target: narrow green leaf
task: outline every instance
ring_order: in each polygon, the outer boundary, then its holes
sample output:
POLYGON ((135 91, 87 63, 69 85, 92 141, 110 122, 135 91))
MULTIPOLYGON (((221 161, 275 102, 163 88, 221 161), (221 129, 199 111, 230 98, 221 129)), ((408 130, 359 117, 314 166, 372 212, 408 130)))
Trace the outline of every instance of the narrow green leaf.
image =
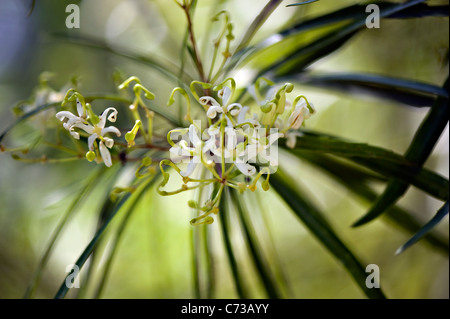
MULTIPOLYGON (((53 36, 60 39, 79 45, 101 50, 141 63, 150 67, 157 71, 168 79, 177 83, 178 79, 179 67, 168 60, 159 57, 151 56, 144 56, 130 51, 124 48, 116 47, 112 48, 103 41, 95 38, 84 35, 74 35, 66 33, 54 33, 53 36)), ((182 74, 182 79, 184 83, 190 83, 193 79, 185 73, 182 74)))
POLYGON ((289 77, 275 78, 274 81, 295 81, 302 84, 311 85, 328 89, 332 89, 353 94, 363 94, 375 96, 413 106, 418 107, 431 106, 436 96, 440 96, 448 98, 448 93, 441 87, 426 83, 372 74, 357 74, 347 73, 327 75, 312 75, 300 73, 290 75, 289 77))
POLYGON ((361 158, 351 158, 354 162, 365 166, 389 178, 394 178, 401 182, 401 183, 413 185, 432 196, 436 198, 444 201, 449 198, 449 180, 434 172, 424 168, 393 164, 387 161, 378 161, 361 158))
POLYGON ((199 266, 200 264, 198 250, 199 252, 198 241, 199 243, 198 234, 199 230, 198 227, 191 227, 190 233, 191 245, 191 255, 193 286, 194 299, 201 299, 200 278, 199 271, 200 267, 199 266))
POLYGON ((222 196, 225 196, 225 200, 220 200, 219 214, 220 222, 225 249, 227 255, 233 278, 237 293, 240 299, 248 299, 249 295, 242 279, 242 276, 237 263, 236 258, 234 254, 230 239, 229 218, 230 213, 229 202, 230 204, 229 196, 226 190, 222 196))
MULTIPOLYGON (((132 196, 139 198, 144 194, 146 190, 154 184, 158 177, 153 177, 155 178, 150 179, 138 187, 138 188, 133 194, 127 193, 113 206, 111 212, 107 215, 109 215, 105 222, 96 233, 91 241, 76 262, 75 265, 81 270, 87 260, 97 246, 109 224, 114 217, 121 208, 128 200, 132 196)), ((69 278, 70 274, 68 274, 63 281, 58 291, 55 296, 55 299, 60 299, 64 298, 70 288, 66 284, 66 279, 69 278)))
POLYGON ((16 125, 30 117, 48 108, 57 106, 61 104, 61 102, 58 102, 54 103, 50 103, 39 106, 18 118, 8 127, 0 134, 0 144, 4 138, 8 133, 11 129, 13 129, 16 125))
MULTIPOLYGON (((448 98, 438 97, 432 107, 428 114, 417 131, 408 149, 405 154, 405 158, 417 164, 418 168, 422 166, 431 153, 440 136, 444 130, 449 120, 449 102, 448 98)), ((389 182, 388 186, 382 195, 377 200, 371 209, 363 216, 359 220, 355 222, 353 226, 359 226, 371 221, 382 214, 385 210, 392 206, 407 190, 409 186, 401 181, 394 179, 389 182)), ((447 200, 449 196, 449 192, 448 187, 441 190, 444 194, 443 199, 447 200)), ((444 84, 444 88, 448 93, 450 82, 448 78, 444 84)))
MULTIPOLYGON (((370 203, 377 199, 378 194, 367 185, 367 182, 379 180, 376 176, 371 175, 355 166, 353 167, 334 158, 325 155, 316 155, 310 152, 301 152, 297 151, 296 154, 302 159, 307 161, 337 180, 337 181, 351 192, 370 203)), ((418 232, 421 228, 420 222, 416 220, 410 212, 407 212, 397 206, 393 206, 392 208, 386 211, 385 220, 394 226, 403 230, 411 234, 418 232)), ((424 236, 424 240, 432 247, 447 255, 449 254, 449 242, 433 233, 429 233, 424 236)))
POLYGON ((267 258, 274 270, 274 274, 278 280, 280 289, 287 298, 294 298, 294 294, 291 282, 287 273, 286 268, 283 264, 282 259, 276 248, 273 230, 273 224, 270 219, 267 207, 264 203, 263 197, 266 195, 255 191, 253 201, 248 204, 249 205, 256 208, 261 214, 249 214, 247 215, 251 222, 258 230, 258 234, 263 234, 263 236, 259 237, 259 240, 264 240, 264 246, 267 254, 267 258))
POLYGON ((111 245, 111 249, 105 263, 105 265, 102 271, 102 276, 99 284, 94 294, 93 298, 98 300, 101 296, 105 287, 109 274, 111 270, 112 263, 118 249, 118 247, 124 231, 133 214, 136 210, 136 206, 141 198, 140 196, 135 196, 137 197, 131 198, 132 202, 127 209, 126 213, 121 222, 115 234, 115 237, 111 245))
POLYGON ((43 273, 44 267, 46 266, 52 252, 53 248, 63 229, 73 214, 80 203, 85 200, 86 196, 90 194, 91 188, 95 185, 94 181, 98 181, 101 175, 105 172, 105 168, 103 167, 95 172, 72 202, 66 212, 63 216, 52 235, 41 259, 30 283, 24 296, 24 300, 25 299, 33 298, 36 291, 39 286, 43 273))
POLYGON ((208 225, 202 225, 203 244, 204 242, 203 248, 205 256, 206 264, 206 293, 205 295, 208 300, 214 298, 215 288, 215 281, 216 283, 215 274, 215 265, 214 256, 212 252, 213 246, 212 248, 211 239, 209 233, 211 229, 208 225))
MULTIPOLYGON (((307 45, 302 47, 285 57, 280 58, 279 60, 263 70, 261 70, 258 76, 261 76, 272 71, 279 75, 284 75, 292 73, 292 72, 297 73, 313 62, 329 54, 342 46, 342 44, 358 32, 366 27, 366 13, 346 25, 323 36, 307 45)), ((405 3, 397 4, 390 3, 384 7, 380 8, 380 17, 384 18, 394 14, 425 1, 426 0, 413 0, 405 3)))
POLYGON ((309 1, 299 2, 301 3, 290 4, 285 7, 297 6, 307 4, 318 1, 320 0, 307 0, 309 1))
POLYGON ((32 0, 32 1, 29 12, 28 11, 28 16, 29 18, 34 10, 36 2, 36 0, 32 0))
POLYGON ((449 201, 447 201, 438 211, 434 217, 425 225, 411 238, 403 245, 396 251, 396 255, 400 254, 401 253, 421 239, 421 238, 437 225, 444 217, 448 215, 449 211, 449 201))
MULTIPOLYGON (((439 199, 447 200, 449 192, 449 181, 440 175, 433 172, 427 169, 419 167, 402 156, 390 151, 377 147, 370 146, 366 144, 348 142, 332 136, 310 132, 304 132, 304 136, 297 137, 297 142, 295 150, 288 150, 292 152, 303 151, 310 151, 316 153, 327 153, 341 157, 345 157, 378 173, 390 178, 394 177, 407 184, 411 184, 439 199)), ((283 148, 285 145, 285 141, 280 139, 279 144, 283 148)))
POLYGON ((234 190, 230 191, 232 201, 236 206, 241 225, 242 224, 244 236, 248 245, 250 253, 254 262, 257 272, 265 288, 268 297, 272 299, 278 299, 282 298, 281 294, 274 280, 274 276, 268 266, 269 264, 260 246, 257 241, 255 234, 255 230, 249 222, 246 217, 248 213, 247 209, 242 201, 234 190))
POLYGON ((414 6, 393 15, 390 18, 400 19, 405 18, 412 18, 433 17, 449 17, 449 6, 447 5, 430 6, 426 4, 419 4, 414 6))
MULTIPOLYGON (((413 164, 407 160, 401 155, 397 154, 392 151, 384 149, 383 148, 363 143, 356 143, 347 141, 327 135, 314 135, 314 133, 305 132, 303 136, 297 136, 296 149, 306 150, 323 153, 329 153, 337 156, 348 157, 354 157, 367 158, 377 160, 387 161, 407 166, 413 166, 413 164)), ((283 147, 285 146, 285 140, 280 140, 279 145, 283 147)))
POLYGON ((283 0, 270 0, 263 9, 254 20, 249 27, 246 32, 236 49, 236 52, 248 46, 248 45, 256 33, 259 29, 278 6, 283 0))
POLYGON ((385 298, 381 289, 371 289, 367 288, 365 282, 367 275, 364 268, 359 261, 335 233, 319 212, 312 204, 307 202, 293 186, 293 183, 289 182, 289 177, 279 169, 270 179, 270 184, 291 208, 295 214, 305 225, 311 232, 324 246, 347 270, 364 293, 370 298, 385 298))

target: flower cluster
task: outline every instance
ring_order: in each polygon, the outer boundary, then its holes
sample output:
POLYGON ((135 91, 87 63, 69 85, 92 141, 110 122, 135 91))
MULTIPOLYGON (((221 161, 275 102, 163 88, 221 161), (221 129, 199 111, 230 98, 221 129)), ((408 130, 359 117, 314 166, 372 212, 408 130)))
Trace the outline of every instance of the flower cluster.
MULTIPOLYGON (((255 191, 257 182, 262 175, 267 176, 261 186, 267 191, 270 174, 275 173, 278 163, 277 140, 287 136, 287 147, 295 148, 296 136, 300 134, 298 128, 316 111, 304 96, 298 96, 292 103, 286 99, 286 93, 292 92, 293 85, 288 83, 278 89, 269 89, 265 99, 260 98, 260 79, 248 90, 260 107, 260 112, 251 114, 250 107, 233 101, 236 87, 234 78, 229 78, 214 88, 210 83, 191 82, 191 93, 204 109, 208 124, 202 129, 202 122, 191 120, 189 96, 182 88, 176 88, 170 97, 169 105, 173 103, 173 95, 177 91, 184 95, 188 104, 186 119, 190 121, 190 126, 169 131, 167 138, 170 145, 170 160, 161 161, 160 166, 164 179, 158 190, 163 195, 170 195, 216 183, 219 188, 213 197, 202 206, 193 200, 189 205, 200 210, 204 213, 190 222, 193 224, 210 223, 214 220, 210 215, 218 212, 218 207, 224 186, 231 187, 243 192, 247 189, 255 191), (175 191, 169 192, 162 190, 169 180, 169 174, 163 169, 164 164, 170 166, 179 173, 183 181, 182 187, 175 191), (202 89, 209 94, 199 97, 196 92, 196 85, 201 85, 202 89), (205 169, 198 172, 199 178, 193 178, 198 165, 205 169)), ((270 81, 263 79, 271 86, 270 81)))
POLYGON ((75 139, 80 139, 80 133, 74 129, 80 129, 89 135, 87 139, 89 150, 86 154, 86 158, 90 161, 96 159, 99 161, 103 160, 106 166, 112 166, 112 162, 110 153, 108 149, 112 148, 114 144, 114 140, 105 135, 112 132, 118 136, 122 135, 119 129, 114 126, 105 127, 106 121, 115 122, 117 118, 118 111, 114 108, 110 107, 103 111, 99 117, 94 114, 90 104, 85 102, 83 96, 74 90, 69 90, 66 95, 62 104, 63 105, 69 101, 73 101, 76 100, 76 104, 78 116, 68 111, 61 111, 56 114, 56 117, 63 122, 63 126, 71 135, 75 139), (98 156, 98 152, 94 152, 98 149, 101 157, 98 156), (97 146, 97 139, 100 141, 97 146))

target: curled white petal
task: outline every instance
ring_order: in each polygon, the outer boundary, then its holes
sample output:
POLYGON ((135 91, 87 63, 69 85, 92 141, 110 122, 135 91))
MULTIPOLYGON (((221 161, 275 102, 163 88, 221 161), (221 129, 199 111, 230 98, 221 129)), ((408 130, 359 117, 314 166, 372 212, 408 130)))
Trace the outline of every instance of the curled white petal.
POLYGON ((110 138, 106 137, 104 137, 104 140, 106 147, 111 148, 114 144, 114 140, 110 138))
POLYGON ((222 113, 223 111, 222 107, 219 106, 221 105, 216 105, 218 106, 210 106, 207 112, 207 116, 212 119, 214 119, 217 115, 217 113, 222 113))
POLYGON ((79 128, 83 130, 87 133, 89 134, 93 134, 95 129, 92 125, 81 123, 76 123, 72 125, 71 124, 70 128, 79 128))
POLYGON ((256 172, 256 168, 253 166, 249 164, 241 162, 235 162, 236 167, 245 175, 247 176, 251 176, 255 174, 256 172))
POLYGON ((71 135, 73 137, 78 140, 80 137, 79 133, 75 131, 72 129, 70 129, 69 132, 71 135))
POLYGON ((81 120, 81 119, 70 112, 68 111, 61 111, 57 113, 55 115, 58 120, 63 121, 66 117, 69 120, 74 119, 81 120))
POLYGON ((106 123, 106 121, 107 117, 109 121, 114 122, 116 121, 117 111, 115 108, 111 107, 110 107, 106 109, 105 109, 100 116, 100 120, 98 124, 97 123, 97 127, 104 128, 106 123), (108 117, 108 115, 112 110, 112 114, 108 117))
POLYGON ((230 112, 231 115, 234 116, 238 115, 241 111, 242 107, 242 105, 238 103, 232 103, 227 107, 227 111, 230 112))
POLYGON ((101 130, 101 135, 103 136, 107 134, 108 133, 114 133, 118 136, 121 136, 121 133, 119 129, 113 126, 108 126, 110 127, 104 128, 101 130))
POLYGON ((90 151, 93 151, 94 149, 94 143, 97 138, 98 138, 98 134, 95 133, 93 134, 92 135, 88 137, 88 146, 90 151))
POLYGON ((213 97, 207 96, 201 96, 199 100, 200 104, 204 105, 205 106, 220 106, 220 105, 213 97))
POLYGON ((99 146, 100 153, 102 158, 104 162, 107 167, 111 167, 112 166, 112 162, 110 153, 108 149, 104 144, 103 141, 100 141, 99 146))

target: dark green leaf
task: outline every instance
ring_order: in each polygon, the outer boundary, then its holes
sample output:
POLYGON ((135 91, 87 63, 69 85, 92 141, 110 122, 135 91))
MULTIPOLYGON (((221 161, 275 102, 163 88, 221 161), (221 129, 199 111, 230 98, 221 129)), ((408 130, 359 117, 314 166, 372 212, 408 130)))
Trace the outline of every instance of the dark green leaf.
POLYGON ((254 20, 248 28, 247 31, 240 42, 236 49, 236 52, 248 46, 253 37, 259 29, 264 23, 267 19, 283 0, 270 0, 263 9, 254 20))
MULTIPOLYGON (((412 184, 437 198, 444 200, 448 199, 449 187, 449 181, 441 176, 429 170, 419 167, 402 156, 395 153, 378 147, 370 146, 366 144, 348 142, 328 135, 309 132, 304 132, 304 136, 297 137, 296 147, 292 152, 301 151, 309 151, 317 153, 327 153, 338 156, 348 158, 353 161, 389 178, 395 177, 407 184, 412 184)), ((280 140, 279 145, 285 147, 285 140, 280 140)))
MULTIPOLYGON (((444 130, 449 120, 449 102, 448 98, 438 97, 428 114, 417 131, 408 149, 405 154, 405 158, 415 163, 420 168, 431 153, 440 136, 444 130)), ((365 215, 355 222, 353 226, 359 226, 369 222, 379 216, 387 209, 393 205, 407 190, 409 185, 399 180, 393 179, 388 185, 385 191, 377 200, 374 205, 365 215)), ((447 200, 449 196, 448 181, 447 182, 447 187, 441 189, 443 200, 447 200)), ((444 84, 444 88, 448 93, 450 82, 448 78, 444 84)))
MULTIPOLYGON (((133 52, 129 52, 127 49, 118 47, 111 48, 104 41, 84 35, 80 36, 71 35, 66 33, 55 33, 54 36, 67 41, 71 43, 105 51, 146 65, 154 69, 159 72, 167 78, 177 83, 178 81, 179 67, 171 62, 160 57, 154 57, 144 56, 133 52)), ((184 83, 190 83, 193 79, 184 72, 181 77, 184 83)))
MULTIPOLYGON (((154 184, 157 178, 155 177, 150 179, 145 183, 138 188, 133 194, 129 193, 125 194, 116 204, 112 206, 111 212, 108 214, 108 218, 105 222, 96 233, 91 241, 76 262, 75 265, 81 270, 84 265, 89 257, 97 246, 105 231, 112 220, 122 207, 128 200, 132 195, 138 198, 135 200, 137 200, 144 194, 146 190, 154 184)), ((66 284, 66 280, 70 275, 69 273, 63 281, 58 291, 55 296, 55 299, 60 299, 64 298, 70 288, 66 284)))
MULTIPOLYGON (((328 153, 339 156, 346 157, 356 157, 387 161, 411 167, 414 165, 402 156, 389 150, 367 144, 350 142, 330 136, 320 135, 314 135, 311 133, 306 133, 302 136, 297 137, 296 149, 306 150, 323 153, 328 153)), ((279 145, 284 146, 286 141, 280 140, 279 145)))
POLYGON ((221 229, 226 252, 231 270, 237 293, 240 299, 248 299, 249 295, 242 279, 242 275, 239 269, 234 252, 232 247, 230 238, 229 219, 230 217, 229 196, 226 191, 222 196, 224 196, 224 199, 220 201, 219 214, 221 229))
MULTIPOLYGON (((397 179, 402 183, 407 184, 411 184, 424 191, 436 198, 444 201, 448 199, 449 195, 449 180, 436 173, 424 168, 393 164, 387 161, 377 161, 361 158, 351 158, 354 162, 365 166, 389 178, 393 177, 397 179)), ((398 190, 402 190, 401 186, 398 190)))
MULTIPOLYGON (((332 31, 307 45, 299 47, 298 49, 287 56, 282 57, 276 62, 267 67, 260 72, 259 75, 264 75, 273 70, 278 75, 284 75, 299 72, 313 62, 329 54, 342 46, 343 43, 359 31, 365 28, 367 15, 363 10, 361 15, 360 15, 351 22, 340 28, 332 31)), ((426 0, 413 0, 405 3, 397 4, 390 3, 380 8, 380 17, 385 18, 425 1, 426 0)))
POLYGON ((25 299, 33 298, 35 292, 38 287, 43 274, 43 270, 47 263, 52 252, 54 246, 61 232, 73 214, 80 203, 85 200, 86 196, 90 194, 91 188, 97 183, 95 183, 105 171, 105 167, 103 167, 96 172, 92 176, 76 197, 72 202, 53 233, 45 251, 39 263, 32 280, 24 296, 25 299))
MULTIPOLYGON (((367 184, 368 181, 379 180, 376 176, 370 175, 366 172, 361 170, 357 167, 353 167, 348 164, 326 155, 316 155, 310 152, 301 152, 297 151, 296 155, 314 165, 328 174, 351 192, 369 202, 373 202, 379 196, 367 184)), ((413 234, 419 231, 421 227, 420 223, 408 212, 396 206, 395 206, 385 212, 386 221, 390 222, 394 226, 407 232, 413 234)), ((448 241, 432 233, 429 233, 424 236, 424 240, 434 248, 438 249, 441 252, 448 255, 449 251, 449 246, 448 241)))
POLYGON ((279 299, 282 297, 279 291, 273 275, 271 271, 268 267, 269 263, 265 257, 261 248, 257 241, 255 234, 255 230, 245 217, 249 215, 247 209, 242 201, 233 189, 230 193, 232 202, 236 204, 238 215, 243 228, 244 237, 248 246, 258 274, 264 286, 268 297, 272 299, 279 299))
POLYGON ((285 7, 297 6, 307 4, 318 1, 320 0, 309 0, 307 1, 306 1, 298 3, 288 5, 285 7))
POLYGON ((392 100, 409 105, 418 107, 429 106, 433 103, 436 96, 439 96, 448 98, 448 93, 440 87, 431 84, 384 76, 371 74, 349 74, 315 75, 310 75, 301 73, 299 74, 273 80, 277 81, 294 80, 299 83, 321 87, 328 89, 333 89, 353 94, 368 94, 392 100))
POLYGON ((57 106, 61 104, 61 102, 54 102, 56 103, 51 103, 42 105, 37 107, 31 111, 25 114, 20 117, 12 124, 3 131, 0 135, 0 144, 4 138, 8 133, 11 129, 13 129, 16 125, 30 117, 48 108, 57 106))
POLYGON ((277 192, 286 202, 291 208, 296 215, 319 241, 323 244, 328 251, 338 259, 347 270, 364 293, 370 298, 385 298, 381 289, 371 289, 367 288, 365 282, 367 275, 360 262, 335 233, 316 208, 306 201, 301 195, 293 186, 286 175, 279 170, 270 179, 270 183, 277 192))
POLYGON ((397 255, 401 253, 418 241, 423 237, 437 225, 449 212, 449 201, 447 201, 438 211, 434 217, 425 225, 411 238, 403 245, 399 248, 396 252, 397 255))
POLYGON ((434 6, 430 6, 425 4, 419 4, 412 7, 406 9, 398 13, 391 15, 390 18, 414 18, 434 16, 435 17, 449 17, 449 5, 434 6))
POLYGON ((115 233, 115 237, 111 245, 111 249, 105 263, 105 265, 102 271, 102 275, 98 286, 94 294, 93 298, 96 299, 100 298, 102 294, 108 278, 115 255, 118 249, 119 244, 123 233, 132 215, 136 210, 135 208, 139 201, 140 197, 138 196, 133 199, 131 205, 127 209, 127 211, 120 224, 119 227, 115 233))

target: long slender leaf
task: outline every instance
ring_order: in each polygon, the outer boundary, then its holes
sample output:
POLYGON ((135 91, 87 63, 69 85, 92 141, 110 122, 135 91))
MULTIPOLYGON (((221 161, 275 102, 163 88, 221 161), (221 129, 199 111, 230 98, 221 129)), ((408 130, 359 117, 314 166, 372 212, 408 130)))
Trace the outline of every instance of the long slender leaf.
POLYGON ((448 215, 449 211, 449 201, 447 201, 438 211, 434 217, 425 225, 410 239, 396 251, 397 255, 401 253, 421 239, 423 237, 433 228, 446 216, 448 215))
POLYGON ((95 172, 92 176, 81 190, 80 192, 72 202, 64 215, 58 224, 50 239, 46 249, 39 263, 37 268, 24 296, 25 299, 33 298, 34 295, 38 287, 43 274, 43 270, 47 263, 49 259, 54 246, 61 232, 75 211, 78 206, 90 193, 91 188, 95 185, 94 181, 98 180, 101 175, 106 171, 102 168, 95 172))
POLYGON ((269 298, 274 299, 279 299, 282 297, 280 292, 275 281, 272 273, 268 266, 269 264, 263 253, 261 248, 258 244, 255 235, 255 231, 244 215, 248 215, 247 209, 244 204, 234 190, 230 191, 232 202, 236 204, 236 206, 241 224, 243 226, 243 230, 244 236, 248 245, 250 253, 254 262, 256 269, 261 280, 265 288, 267 294, 269 298))
POLYGON ((280 288, 288 298, 294 298, 294 295, 291 282, 282 262, 279 254, 275 246, 275 242, 273 234, 273 230, 271 226, 273 225, 269 219, 269 214, 266 205, 264 205, 263 196, 260 191, 253 194, 255 195, 253 203, 249 203, 249 205, 254 205, 261 214, 249 214, 248 216, 258 230, 258 233, 264 234, 260 240, 264 240, 267 254, 274 271, 274 273, 279 283, 280 288))
POLYGON ((267 19, 283 0, 270 0, 263 9, 254 20, 249 27, 246 32, 236 49, 236 51, 239 51, 247 46, 261 26, 262 26, 267 19))
MULTIPOLYGON (((297 137, 296 150, 308 151, 322 153, 327 153, 342 157, 346 157, 358 164, 362 165, 383 175, 389 178, 394 177, 402 181, 407 184, 411 184, 439 199, 447 200, 449 191, 449 180, 427 169, 419 167, 402 156, 384 149, 359 143, 351 143, 329 135, 310 132, 304 132, 304 136, 297 137)), ((285 140, 280 140, 279 145, 285 147, 285 140)))
POLYGON ((246 287, 243 281, 241 272, 240 272, 233 249, 231 243, 229 226, 228 222, 229 218, 230 210, 228 203, 230 202, 228 192, 225 192, 225 200, 221 200, 219 209, 220 213, 219 214, 220 222, 225 249, 228 259, 236 289, 239 298, 244 299, 248 299, 249 295, 246 287))
POLYGON ((307 0, 309 1, 304 1, 299 3, 291 4, 287 5, 287 7, 296 6, 308 4, 313 2, 320 1, 318 0, 307 0))
MULTIPOLYGON (((131 193, 127 193, 113 206, 108 218, 102 226, 96 233, 86 248, 76 262, 75 265, 81 270, 83 266, 89 257, 97 246, 99 241, 102 237, 109 224, 114 217, 121 208, 128 200, 132 195, 131 193)), ((139 198, 144 194, 146 190, 154 184, 157 178, 154 177, 139 187, 133 194, 133 195, 139 198)), ((68 274, 64 280, 55 296, 55 299, 60 299, 64 298, 70 288, 66 284, 67 277, 68 279, 71 274, 68 274)))
POLYGON ((372 74, 364 74, 348 73, 325 75, 312 75, 300 73, 298 74, 293 74, 287 77, 276 78, 273 80, 278 82, 285 81, 295 81, 299 83, 340 91, 353 94, 366 94, 391 100, 416 107, 427 107, 433 104, 435 97, 439 96, 448 98, 448 93, 441 87, 426 83, 372 74))
MULTIPOLYGON (((295 148, 299 149, 323 153, 329 153, 337 156, 346 157, 354 157, 367 158, 377 160, 386 161, 402 165, 413 167, 414 165, 403 157, 404 156, 395 153, 389 150, 363 143, 359 143, 351 142, 328 135, 320 134, 322 135, 313 135, 313 133, 305 132, 303 136, 298 136, 295 148)), ((281 140, 279 144, 281 146, 285 146, 285 141, 281 140)))
MULTIPOLYGON (((177 83, 178 79, 179 67, 171 62, 160 57, 151 56, 144 56, 120 47, 116 46, 113 48, 108 45, 103 41, 86 35, 77 35, 77 36, 65 33, 56 33, 52 35, 59 39, 67 41, 75 44, 105 51, 146 65, 154 69, 167 78, 177 83)), ((190 83, 193 79, 185 73, 183 73, 182 78, 184 83, 190 83)))
MULTIPOLYGON (((394 165, 386 161, 375 161, 362 158, 351 158, 354 162, 365 166, 389 178, 395 178, 405 185, 411 184, 432 196, 436 198, 444 201, 449 198, 449 180, 438 174, 427 169, 422 168, 394 165)), ((397 187, 393 187, 390 191, 391 192, 397 187)), ((390 181, 387 186, 389 189, 389 184, 393 181, 390 181)), ((401 191, 404 188, 398 187, 401 191)))
POLYGON ((199 268, 199 263, 200 265, 199 259, 199 255, 197 252, 199 251, 198 244, 198 240, 197 236, 199 229, 197 228, 192 227, 190 231, 191 247, 191 253, 192 251, 191 258, 192 268, 193 288, 194 298, 196 299, 200 299, 201 297, 200 281, 199 268))
MULTIPOLYGON (((305 54, 309 54, 316 49, 319 56, 309 58, 309 61, 305 61, 303 65, 307 65, 317 59, 334 51, 344 44, 351 37, 364 27, 367 14, 365 11, 367 5, 353 5, 299 23, 283 30, 278 33, 273 35, 252 47, 248 47, 237 52, 233 57, 227 67, 228 71, 249 61, 245 57, 252 53, 252 57, 262 51, 272 47, 279 58, 281 64, 285 63, 287 57, 280 54, 280 48, 286 47, 286 43, 293 37, 297 37, 299 40, 295 41, 291 52, 298 50, 304 50, 305 54), (307 45, 300 40, 306 37, 306 32, 320 30, 318 29, 329 28, 334 25, 335 34, 340 38, 334 42, 326 43, 326 41, 332 40, 331 32, 314 42, 307 45), (354 21, 358 21, 356 28, 347 29, 354 21), (348 23, 344 26, 340 27, 343 23, 348 23), (300 39, 298 35, 302 36, 300 39)), ((398 15, 402 14, 407 17, 406 11, 413 9, 419 11, 423 9, 421 3, 416 3, 406 7, 398 8, 398 12, 393 12, 390 10, 399 4, 394 3, 378 2, 377 4, 381 9, 383 18, 398 18, 398 15)), ((298 70, 303 70, 299 66, 298 70)), ((259 74, 267 73, 263 71, 259 74)), ((415 15, 411 13, 411 16, 415 15)))
POLYGON ((202 234, 204 247, 203 248, 205 254, 207 279, 206 284, 206 291, 205 295, 207 299, 212 299, 214 295, 215 291, 215 264, 212 245, 210 235, 210 227, 207 225, 203 225, 202 234))
MULTIPOLYGON (((438 97, 428 114, 417 131, 408 149, 405 154, 405 158, 417 164, 417 166, 421 167, 431 153, 440 136, 444 130, 449 120, 449 102, 448 98, 438 97)), ((399 180, 393 179, 389 183, 385 191, 377 200, 368 212, 353 224, 354 227, 359 226, 371 221, 382 214, 385 210, 393 205, 407 190, 409 185, 399 180)), ((448 78, 443 86, 448 93, 450 82, 448 78)), ((442 190, 445 194, 443 199, 447 201, 449 192, 448 188, 442 190)))
POLYGON ((112 263, 116 254, 121 239, 124 231, 130 220, 132 215, 136 211, 135 207, 139 202, 141 196, 135 197, 130 205, 127 209, 127 211, 120 224, 118 229, 115 234, 115 238, 113 240, 110 251, 108 256, 104 267, 102 271, 102 276, 99 284, 94 294, 93 298, 96 299, 100 298, 102 294, 104 289, 111 269, 112 263))
MULTIPOLYGON (((325 172, 354 194, 370 203, 377 199, 378 194, 367 185, 368 181, 379 180, 376 176, 370 175, 356 167, 352 167, 335 159, 328 156, 320 155, 316 155, 310 152, 301 152, 297 151, 296 154, 301 158, 325 172)), ((387 210, 385 215, 386 221, 407 232, 413 234, 419 231, 421 227, 420 223, 410 213, 394 205, 391 209, 387 210)), ((424 236, 424 240, 432 247, 447 255, 449 254, 449 242, 433 233, 429 233, 424 236)))
MULTIPOLYGON (((365 27, 366 21, 366 15, 363 15, 343 27, 331 32, 307 45, 300 48, 286 57, 283 57, 265 69, 260 71, 259 76, 266 74, 271 71, 275 71, 277 75, 284 75, 292 73, 297 73, 313 62, 341 47, 344 42, 365 27)), ((405 3, 397 4, 390 3, 380 9, 380 17, 384 18, 404 10, 420 3, 424 2, 424 0, 413 0, 405 3)))
POLYGON ((430 6, 425 4, 419 4, 404 10, 401 12, 392 15, 390 18, 402 19, 403 18, 412 18, 431 17, 429 16, 438 17, 449 17, 449 6, 447 5, 430 6))
POLYGON ((359 261, 349 249, 339 238, 328 223, 324 219, 319 211, 312 204, 307 202, 296 189, 292 186, 293 184, 289 182, 289 178, 279 169, 270 179, 270 183, 277 192, 287 203, 295 214, 330 253, 335 256, 338 261, 344 266, 364 293, 370 298, 385 298, 384 294, 381 289, 368 289, 365 283, 367 275, 364 269, 359 261))

